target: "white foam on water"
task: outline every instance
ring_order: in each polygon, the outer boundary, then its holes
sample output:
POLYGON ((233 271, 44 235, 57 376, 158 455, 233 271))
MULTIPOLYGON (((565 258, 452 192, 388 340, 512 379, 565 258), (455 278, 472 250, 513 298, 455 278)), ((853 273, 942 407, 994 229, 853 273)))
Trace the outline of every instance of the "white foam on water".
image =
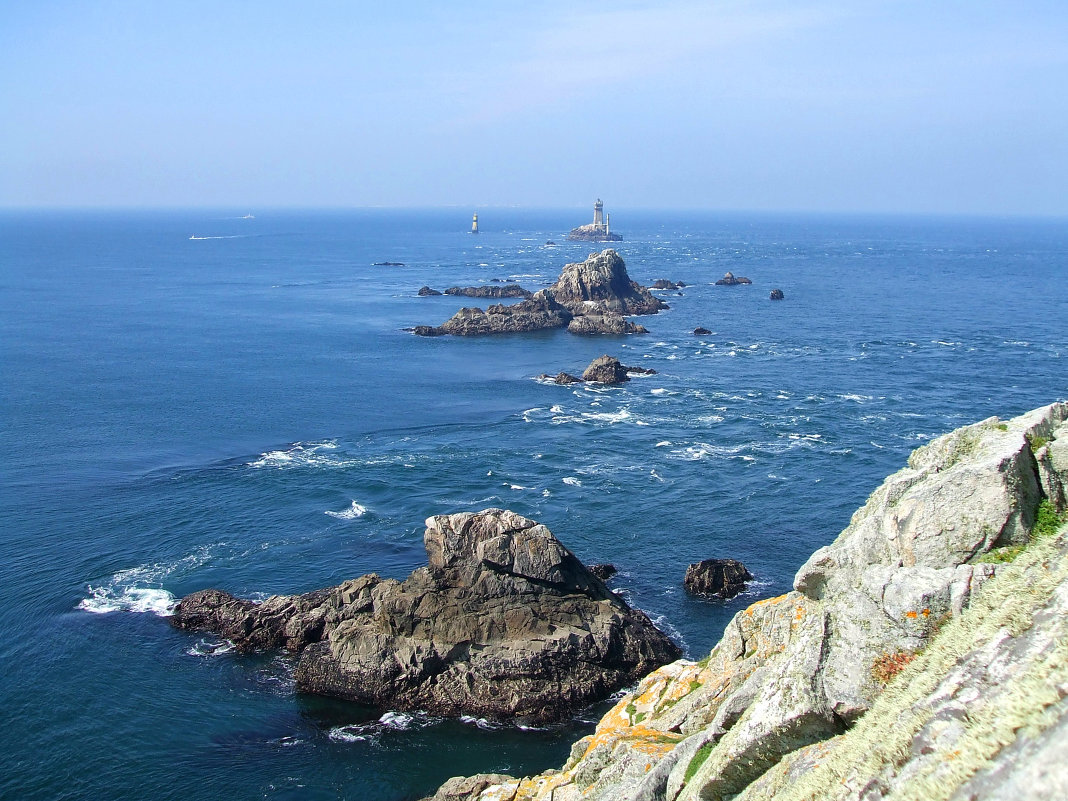
POLYGON ((545 497, 550 497, 552 492, 548 489, 544 489, 542 492, 542 496, 545 497))
POLYGON ((853 394, 839 394, 837 397, 842 400, 854 401, 859 404, 873 400, 872 396, 853 394))
POLYGON ((364 726, 341 726, 332 728, 328 732, 328 738, 336 742, 341 742, 352 743, 366 741, 371 738, 365 732, 364 726))
POLYGON ((215 656, 229 653, 235 649, 234 644, 228 640, 216 640, 203 638, 185 651, 189 656, 204 657, 215 656))
POLYGON ((528 489, 526 487, 521 485, 515 484, 508 484, 507 486, 512 490, 519 491, 528 489))
POLYGON ((478 718, 468 715, 464 715, 459 718, 461 722, 468 725, 473 725, 483 730, 492 731, 498 730, 505 727, 501 724, 492 722, 484 718, 478 718))
POLYGON ((658 448, 671 446, 673 443, 670 441, 664 440, 656 443, 654 447, 658 448))
POLYGON ((650 390, 650 394, 659 396, 670 395, 674 395, 678 394, 678 392, 664 388, 655 388, 650 390))
POLYGON ((265 468, 286 469, 306 467, 343 468, 361 464, 357 460, 347 459, 339 459, 329 453, 339 448, 335 440, 309 443, 297 442, 287 449, 262 453, 257 460, 247 463, 248 468, 265 468))
POLYGON ((87 596, 78 603, 77 608, 95 614, 103 614, 121 611, 155 614, 159 616, 170 616, 177 602, 174 596, 161 586, 164 580, 176 572, 189 570, 201 566, 211 558, 211 547, 204 547, 172 563, 160 563, 148 564, 117 572, 105 583, 98 585, 87 585, 87 596))
POLYGON ((568 485, 577 487, 582 486, 582 481, 575 477, 569 476, 563 478, 562 482, 568 485))
POLYGON ((325 514, 340 520, 353 520, 363 517, 369 511, 368 508, 353 500, 347 509, 337 512, 330 510, 326 510, 325 514))

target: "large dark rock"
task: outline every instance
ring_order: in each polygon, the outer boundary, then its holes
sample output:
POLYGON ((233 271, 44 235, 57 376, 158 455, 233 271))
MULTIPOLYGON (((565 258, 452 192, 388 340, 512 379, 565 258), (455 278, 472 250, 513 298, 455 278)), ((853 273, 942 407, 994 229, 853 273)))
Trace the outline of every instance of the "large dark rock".
POLYGON ((628 374, 655 374, 656 370, 637 367, 629 367, 621 364, 617 358, 608 355, 604 355, 593 360, 584 372, 582 377, 584 381, 608 384, 618 384, 630 379, 628 374))
POLYGON ((651 289, 664 290, 676 290, 685 285, 683 284, 679 284, 667 279, 658 279, 651 285, 651 289))
POLYGON ((600 563, 589 565, 588 568, 592 574, 603 581, 606 581, 615 575, 618 571, 616 567, 610 563, 600 563))
POLYGON ((735 277, 732 272, 727 272, 723 278, 716 281, 715 285, 725 285, 729 286, 736 285, 745 285, 752 284, 752 282, 749 278, 743 277, 735 277))
POLYGON ((603 309, 624 315, 653 314, 668 307, 646 288, 631 280, 626 270, 624 261, 614 249, 607 249, 599 253, 590 254, 585 262, 565 264, 560 276, 550 289, 558 302, 568 307, 576 316, 588 313, 603 313, 603 309))
MULTIPOLYGON (((522 332, 565 327, 574 316, 568 309, 555 301, 551 293, 543 289, 531 297, 513 305, 494 304, 484 311, 480 308, 464 307, 437 329, 440 333, 462 336, 470 336, 501 333, 522 332)), ((418 326, 415 333, 420 333, 418 326)))
POLYGON ((712 333, 709 329, 702 327, 698 327, 694 329, 693 334, 699 336, 704 336, 709 335, 712 333))
POLYGON ((784 294, 781 289, 776 288, 771 291, 769 298, 772 300, 784 300, 784 294))
POLYGON ((711 596, 725 599, 730 598, 745 590, 747 582, 754 578, 741 562, 731 559, 708 559, 688 566, 684 580, 686 590, 696 595, 711 596))
POLYGON ((433 296, 439 296, 443 294, 439 291, 435 290, 428 286, 424 286, 419 289, 417 294, 422 297, 433 296))
POLYGON ((481 298, 501 299, 506 298, 530 298, 534 294, 517 284, 513 283, 502 286, 458 287, 451 287, 444 290, 444 295, 463 296, 481 298))
POLYGON ((368 575, 333 588, 299 596, 274 596, 257 605, 213 589, 195 593, 180 601, 171 620, 178 628, 207 630, 226 636, 240 649, 282 647, 301 652, 296 671, 297 690, 353 700, 372 707, 497 718, 523 717, 536 721, 555 720, 603 698, 680 656, 680 649, 641 612, 632 609, 592 574, 543 526, 509 511, 489 510, 428 518, 424 538, 429 566, 415 570, 403 583, 368 575))

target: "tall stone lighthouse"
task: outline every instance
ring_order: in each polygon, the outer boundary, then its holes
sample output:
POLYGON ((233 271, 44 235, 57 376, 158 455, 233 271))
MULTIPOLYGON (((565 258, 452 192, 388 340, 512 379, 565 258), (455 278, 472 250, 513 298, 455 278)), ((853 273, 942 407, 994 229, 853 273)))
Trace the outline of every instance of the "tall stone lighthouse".
POLYGON ((568 236, 569 241, 621 241, 623 237, 610 231, 610 215, 605 215, 602 201, 597 199, 594 206, 594 218, 592 223, 573 229, 568 236))

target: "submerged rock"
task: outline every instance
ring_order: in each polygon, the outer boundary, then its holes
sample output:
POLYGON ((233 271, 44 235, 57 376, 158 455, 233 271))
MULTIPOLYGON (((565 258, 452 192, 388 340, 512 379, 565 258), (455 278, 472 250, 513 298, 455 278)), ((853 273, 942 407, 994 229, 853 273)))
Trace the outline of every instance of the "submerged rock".
POLYGON ((727 272, 723 278, 716 281, 715 285, 725 285, 729 286, 734 285, 745 285, 752 284, 752 282, 749 278, 743 277, 735 277, 732 272, 727 272))
POLYGON ((239 649, 283 647, 300 652, 296 673, 297 690, 348 699, 377 708, 426 711, 438 715, 555 720, 604 697, 679 656, 681 650, 647 618, 605 587, 547 528, 507 510, 489 509, 482 512, 438 516, 427 519, 424 540, 429 562, 402 582, 367 575, 336 587, 298 596, 274 596, 257 605, 214 589, 188 595, 177 606, 171 622, 179 628, 211 631, 231 639, 239 649))
POLYGON ((683 582, 686 590, 694 594, 729 599, 745 590, 748 582, 754 578, 741 562, 731 559, 708 559, 688 566, 683 582))

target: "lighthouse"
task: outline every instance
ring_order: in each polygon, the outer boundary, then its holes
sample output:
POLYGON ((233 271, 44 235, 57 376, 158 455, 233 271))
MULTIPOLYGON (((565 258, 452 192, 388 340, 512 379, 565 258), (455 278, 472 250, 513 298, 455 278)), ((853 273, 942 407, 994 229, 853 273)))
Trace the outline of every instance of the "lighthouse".
POLYGON ((594 214, 593 225, 598 229, 604 229, 604 225, 603 202, 598 198, 594 206, 594 214))
POLYGON ((478 216, 476 212, 473 216, 472 226, 470 233, 475 234, 479 234, 478 223, 478 216))

